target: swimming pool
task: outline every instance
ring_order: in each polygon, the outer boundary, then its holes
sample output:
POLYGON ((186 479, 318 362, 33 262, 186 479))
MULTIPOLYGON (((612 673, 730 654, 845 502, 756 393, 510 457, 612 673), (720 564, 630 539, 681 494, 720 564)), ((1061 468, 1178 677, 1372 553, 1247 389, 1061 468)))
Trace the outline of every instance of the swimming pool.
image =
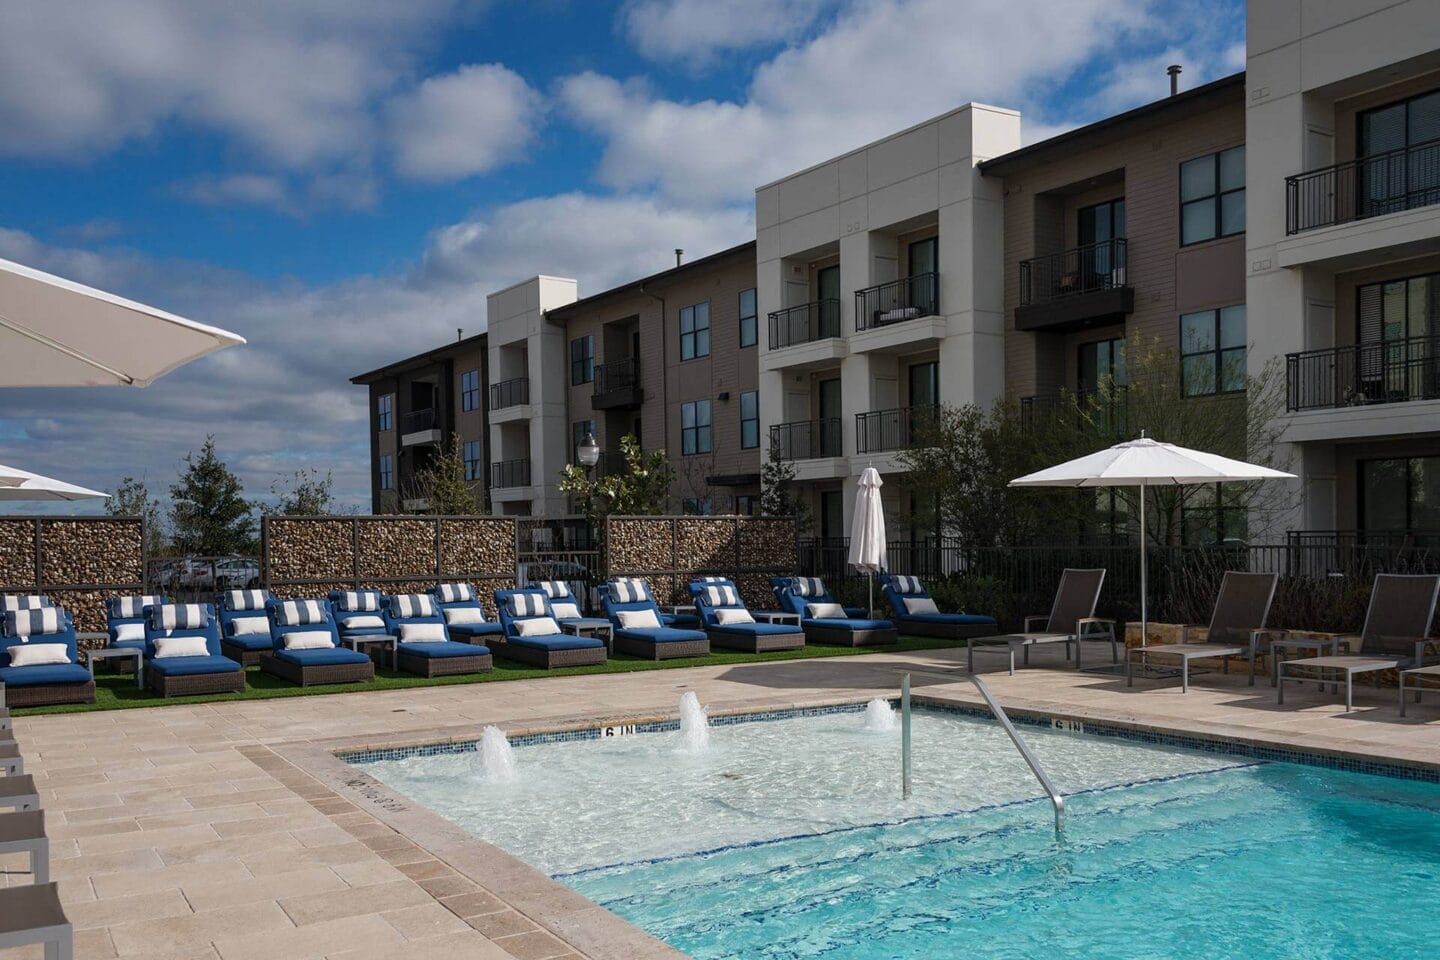
POLYGON ((767 960, 966 957, 1207 958, 1391 958, 1418 955, 1433 942, 1440 863, 1440 785, 1218 754, 1028 726, 1021 730, 1068 800, 1067 835, 1057 843, 1049 806, 1000 728, 987 718, 917 709, 915 723, 915 796, 900 801, 898 731, 867 729, 863 713, 846 711, 715 725, 705 752, 685 752, 675 732, 521 745, 514 783, 488 782, 474 751, 364 759, 365 771, 701 960, 735 957, 767 960))

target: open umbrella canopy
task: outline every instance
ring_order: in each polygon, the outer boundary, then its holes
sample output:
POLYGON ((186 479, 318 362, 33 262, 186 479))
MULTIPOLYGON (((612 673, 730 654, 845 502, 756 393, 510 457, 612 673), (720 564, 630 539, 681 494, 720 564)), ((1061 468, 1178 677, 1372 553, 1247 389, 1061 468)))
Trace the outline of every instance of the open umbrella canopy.
POLYGON ((107 498, 108 494, 78 486, 11 467, 0 465, 0 501, 69 501, 98 498, 107 498))
POLYGON ((85 386, 108 385, 145 386, 175 368, 218 349, 246 342, 238 335, 8 261, 0 260, 0 386, 85 386))
POLYGON ((1277 479, 1294 479, 1294 475, 1272 469, 1143 437, 1012 480, 1010 486, 1090 487, 1170 485, 1277 479))

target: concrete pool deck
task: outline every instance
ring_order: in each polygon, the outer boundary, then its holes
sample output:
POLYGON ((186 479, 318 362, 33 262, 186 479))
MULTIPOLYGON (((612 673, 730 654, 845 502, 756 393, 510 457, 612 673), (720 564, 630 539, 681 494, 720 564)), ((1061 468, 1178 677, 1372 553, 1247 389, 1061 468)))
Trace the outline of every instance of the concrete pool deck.
MULTIPOLYGON (((543 960, 550 957, 641 960, 680 954, 446 822, 351 775, 330 754, 335 748, 473 738, 489 723, 517 732, 599 720, 673 716, 680 693, 693 689, 713 713, 773 709, 897 695, 899 671, 962 669, 965 652, 950 650, 669 670, 19 718, 14 731, 41 793, 52 847, 52 871, 76 931, 76 956, 244 960, 444 956, 449 960, 543 960)), ((1065 669, 1061 651, 1040 649, 1033 668, 1007 676, 998 657, 977 664, 1001 703, 1016 710, 1440 769, 1440 695, 1433 695, 1401 719, 1394 690, 1357 686, 1355 712, 1345 716, 1339 699, 1310 687, 1289 689, 1282 708, 1264 677, 1251 689, 1240 674, 1197 674, 1183 696, 1176 681, 1138 681, 1065 669)), ((980 702, 967 680, 916 674, 916 696, 968 703, 980 702)), ((24 856, 0 858, 7 883, 29 883, 24 856)))

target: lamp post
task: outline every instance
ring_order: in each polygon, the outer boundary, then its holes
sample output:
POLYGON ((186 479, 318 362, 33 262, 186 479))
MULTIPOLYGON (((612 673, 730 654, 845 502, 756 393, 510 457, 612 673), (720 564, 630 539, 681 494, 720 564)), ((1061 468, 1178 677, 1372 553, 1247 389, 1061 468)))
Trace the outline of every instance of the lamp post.
POLYGON ((588 472, 594 469, 600 458, 600 449, 592 431, 588 430, 577 449, 577 455, 578 459, 588 472))

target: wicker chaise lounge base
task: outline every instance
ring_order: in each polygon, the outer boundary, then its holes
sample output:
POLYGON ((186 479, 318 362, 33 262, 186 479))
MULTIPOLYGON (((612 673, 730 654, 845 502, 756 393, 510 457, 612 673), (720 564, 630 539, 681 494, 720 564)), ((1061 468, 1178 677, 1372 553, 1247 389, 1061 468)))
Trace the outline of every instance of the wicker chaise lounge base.
POLYGON ((613 642, 615 652, 653 661, 693 657, 701 657, 708 656, 710 652, 710 640, 686 640, 667 642, 652 642, 626 637, 617 632, 613 642))
POLYGON ((217 673, 167 676, 147 669, 145 683, 147 690, 161 697, 188 696, 243 692, 245 688, 245 675, 243 670, 217 673))
POLYGON ((846 646, 853 647, 893 644, 899 642, 898 630, 894 628, 849 629, 842 627, 823 626, 808 621, 804 626, 804 635, 807 642, 814 644, 846 646))
POLYGON ((494 637, 488 638, 503 658, 519 663, 544 669, 550 669, 604 664, 607 660, 607 653, 605 647, 553 650, 510 643, 499 643, 494 637))
POLYGON ((46 684, 20 686, 10 685, 3 687, 6 707, 16 707, 79 703, 94 703, 96 696, 96 686, 94 680, 83 683, 46 684))
POLYGON ((248 649, 230 643, 222 639, 221 644, 221 655, 244 666, 250 666, 260 664, 262 660, 270 651, 266 649, 248 649))
POLYGON ((374 679, 374 666, 373 662, 303 666, 274 656, 268 656, 260 660, 260 668, 262 672, 301 686, 358 682, 367 682, 374 679))
POLYGON ((428 678, 488 671, 493 668, 493 656, 489 653, 460 657, 427 657, 407 654, 402 643, 398 649, 396 656, 399 671, 428 678))
POLYGON ((797 649, 804 646, 806 638, 804 633, 799 631, 783 634, 752 634, 714 630, 708 630, 707 636, 712 647, 736 650, 752 653, 797 649))

